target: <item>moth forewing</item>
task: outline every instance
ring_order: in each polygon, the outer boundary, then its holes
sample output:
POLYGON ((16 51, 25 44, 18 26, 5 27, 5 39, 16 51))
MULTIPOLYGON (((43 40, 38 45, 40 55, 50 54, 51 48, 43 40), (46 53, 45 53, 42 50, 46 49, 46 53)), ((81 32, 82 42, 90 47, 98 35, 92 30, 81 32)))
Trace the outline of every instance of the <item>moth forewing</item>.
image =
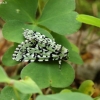
POLYGON ((18 61, 29 62, 40 61, 38 62, 54 60, 55 62, 55 60, 59 62, 59 67, 61 64, 62 60, 67 60, 68 58, 68 49, 67 49, 61 45, 56 43, 55 41, 38 32, 36 32, 32 30, 26 29, 23 34, 26 40, 20 44, 18 46, 14 52, 14 55, 13 53, 12 59, 18 61))

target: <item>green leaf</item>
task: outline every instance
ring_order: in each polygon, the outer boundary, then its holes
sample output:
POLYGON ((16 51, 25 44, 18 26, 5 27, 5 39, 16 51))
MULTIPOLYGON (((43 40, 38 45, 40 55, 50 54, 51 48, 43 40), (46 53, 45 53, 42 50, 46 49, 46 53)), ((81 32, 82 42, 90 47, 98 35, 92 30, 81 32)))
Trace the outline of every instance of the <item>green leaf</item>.
POLYGON ((48 95, 45 96, 45 95, 38 96, 36 100, 93 100, 90 96, 79 93, 73 93, 69 92, 71 93, 60 94, 48 95))
POLYGON ((41 33, 52 39, 52 38, 51 34, 47 31, 46 30, 34 25, 25 24, 25 23, 15 20, 13 20, 6 22, 6 23, 3 28, 3 34, 4 38, 10 41, 20 43, 23 41, 24 41, 24 37, 22 33, 24 32, 24 29, 29 29, 40 32, 41 33), (14 38, 11 38, 12 37, 14 38))
POLYGON ((72 92, 72 91, 68 89, 64 89, 59 93, 68 93, 72 92))
POLYGON ((92 16, 81 14, 79 15, 78 15, 76 19, 81 22, 87 24, 95 26, 100 27, 100 19, 92 16))
POLYGON ((17 80, 19 81, 11 79, 10 79, 5 72, 1 66, 0 69, 0 82, 4 82, 10 84, 11 85, 22 93, 27 94, 38 93, 42 94, 41 90, 39 88, 33 80, 29 77, 24 77, 26 78, 19 80, 21 81, 17 80))
POLYGON ((79 88, 78 91, 80 92, 91 96, 94 92, 94 85, 93 81, 89 80, 87 80, 83 82, 82 83, 79 88))
POLYGON ((46 4, 43 10, 42 15, 39 20, 38 23, 38 24, 42 25, 55 32, 63 35, 68 34, 74 33, 75 32, 79 29, 80 25, 81 24, 77 21, 76 20, 77 13, 73 11, 75 8, 75 1, 73 0, 61 0, 63 1, 57 0, 49 0, 46 4))
POLYGON ((83 64, 83 61, 79 54, 79 51, 76 46, 73 45, 75 44, 70 43, 65 36, 60 35, 53 32, 51 33, 57 43, 62 45, 68 49, 69 51, 69 59, 68 60, 76 64, 83 64))
POLYGON ((25 68, 24 67, 21 73, 21 77, 24 78, 26 76, 28 76, 32 78, 40 88, 45 88, 50 86, 55 87, 61 88, 62 87, 66 87, 68 86, 73 82, 74 78, 74 71, 72 67, 68 64, 64 62, 62 63, 61 68, 60 70, 59 67, 58 63, 54 62, 51 62, 51 65, 50 62, 44 62, 46 63, 40 62, 42 63, 32 63, 28 64, 25 68))
POLYGON ((52 35, 57 43, 60 44, 69 49, 72 49, 72 47, 70 43, 67 39, 68 38, 64 36, 53 32, 51 32, 52 35))
POLYGON ((71 52, 69 55, 69 61, 73 62, 73 63, 82 65, 83 63, 83 61, 79 53, 79 50, 74 44, 70 43, 72 48, 73 49, 69 51, 71 52))
POLYGON ((0 100, 2 100, 1 93, 0 91, 0 100))
POLYGON ((1 4, 0 7, 0 17, 6 21, 11 20, 19 20, 23 22, 28 23, 30 22, 33 23, 35 19, 37 6, 38 0, 27 0, 29 1, 25 0, 19 0, 21 1, 17 0, 4 0, 8 3, 6 4, 1 4))
POLYGON ((36 84, 31 78, 27 77, 25 77, 24 80, 16 81, 17 80, 12 80, 13 82, 13 86, 17 89, 22 93, 27 94, 38 93, 42 94, 41 90, 39 88, 36 84))
POLYGON ((12 20, 7 22, 6 22, 3 28, 3 34, 4 38, 10 41, 20 43, 25 40, 24 39, 24 38, 22 34, 24 30, 27 25, 28 24, 23 24, 25 23, 18 21, 12 20))
POLYGON ((76 64, 82 65, 83 63, 83 61, 79 53, 76 52, 72 50, 69 50, 70 54, 69 52, 69 59, 68 60, 76 64))
POLYGON ((0 100, 29 100, 29 99, 31 95, 29 94, 23 94, 18 91, 12 87, 8 86, 6 86, 6 88, 5 86, 1 92, 1 93, 0 97, 1 96, 0 100))
POLYGON ((0 65, 0 82, 9 82, 11 80, 9 78, 2 67, 0 65))
POLYGON ((42 94, 41 90, 39 88, 33 80, 29 77, 24 77, 26 78, 19 80, 21 81, 17 80, 19 81, 11 79, 10 79, 5 72, 1 66, 0 69, 0 82, 4 82, 10 84, 11 85, 22 93, 27 94, 38 93, 42 94))
POLYGON ((48 0, 45 7, 44 7, 42 15, 38 22, 35 18, 36 13, 37 5, 38 0, 33 0, 35 1, 29 0, 30 1, 25 0, 23 1, 15 0, 17 1, 11 0, 6 0, 7 2, 7 4, 5 5, 0 5, 0 14, 2 18, 6 21, 6 23, 3 30, 3 34, 6 39, 10 41, 19 43, 23 41, 23 37, 21 33, 23 32, 23 29, 30 28, 28 29, 33 29, 34 31, 38 31, 44 34, 46 33, 48 37, 50 36, 51 38, 50 34, 48 35, 49 32, 46 31, 45 28, 49 28, 49 30, 52 30, 59 33, 60 34, 67 34, 74 33, 79 28, 80 24, 80 23, 76 21, 76 17, 77 13, 73 11, 75 8, 75 4, 74 0, 63 0, 63 3, 62 1, 54 0, 48 0), (47 20, 48 19, 50 20, 47 20), (64 20, 61 20, 62 19, 64 20), (39 28, 40 27, 42 28, 39 28), (14 38, 11 38, 12 37, 14 38))
POLYGON ((2 61, 4 65, 9 66, 13 66, 18 64, 20 62, 17 62, 12 59, 12 55, 14 52, 14 51, 18 44, 15 44, 15 45, 11 47, 7 50, 3 56, 2 61))
POLYGON ((79 50, 77 46, 72 43, 70 43, 73 51, 77 52, 78 54, 79 52, 79 50))

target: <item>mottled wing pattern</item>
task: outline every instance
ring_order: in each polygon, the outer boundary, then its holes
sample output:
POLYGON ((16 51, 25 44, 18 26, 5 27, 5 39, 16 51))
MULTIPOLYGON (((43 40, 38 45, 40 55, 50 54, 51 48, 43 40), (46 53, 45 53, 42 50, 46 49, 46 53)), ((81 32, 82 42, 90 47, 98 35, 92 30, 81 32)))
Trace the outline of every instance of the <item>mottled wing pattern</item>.
POLYGON ((42 61, 57 60, 59 61, 59 63, 60 65, 62 60, 67 60, 68 58, 68 49, 67 49, 59 44, 58 44, 53 40, 52 40, 44 35, 40 34, 39 32, 35 32, 31 30, 27 29, 26 29, 23 34, 26 39, 25 41, 18 45, 18 46, 14 52, 13 56, 13 60, 27 62, 32 62, 37 61, 41 62, 42 61))

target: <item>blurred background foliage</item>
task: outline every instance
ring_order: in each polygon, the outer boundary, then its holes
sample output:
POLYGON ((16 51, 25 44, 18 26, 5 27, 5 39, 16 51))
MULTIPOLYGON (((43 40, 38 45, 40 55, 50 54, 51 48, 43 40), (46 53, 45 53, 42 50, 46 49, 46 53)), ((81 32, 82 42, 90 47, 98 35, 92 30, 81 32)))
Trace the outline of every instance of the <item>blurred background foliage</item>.
POLYGON ((82 13, 95 16, 100 17, 100 1, 98 0, 76 0, 76 10, 80 13, 82 13))

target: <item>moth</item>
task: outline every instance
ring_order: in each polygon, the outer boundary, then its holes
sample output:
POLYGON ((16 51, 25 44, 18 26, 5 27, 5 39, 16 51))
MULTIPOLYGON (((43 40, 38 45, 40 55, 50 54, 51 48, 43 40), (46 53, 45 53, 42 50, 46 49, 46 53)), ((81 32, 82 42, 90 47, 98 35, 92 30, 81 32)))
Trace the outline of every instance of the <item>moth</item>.
POLYGON ((12 56, 12 59, 17 61, 26 62, 31 62, 37 61, 39 62, 48 61, 52 60, 50 61, 58 61, 59 63, 59 68, 61 65, 62 60, 67 60, 68 58, 68 49, 63 46, 59 44, 58 44, 53 40, 38 32, 32 30, 26 29, 25 31, 24 29, 23 35, 25 39, 25 41, 18 45, 18 46, 15 50, 12 56))

